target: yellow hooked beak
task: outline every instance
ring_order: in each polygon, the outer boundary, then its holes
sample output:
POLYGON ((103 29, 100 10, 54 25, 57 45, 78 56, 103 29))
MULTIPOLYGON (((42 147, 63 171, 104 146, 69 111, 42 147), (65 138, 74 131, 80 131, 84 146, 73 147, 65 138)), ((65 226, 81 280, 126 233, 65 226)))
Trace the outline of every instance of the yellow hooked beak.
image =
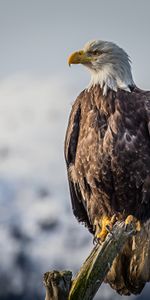
POLYGON ((88 56, 88 54, 82 50, 78 51, 77 51, 73 53, 69 56, 68 61, 69 67, 72 64, 80 64, 80 63, 82 64, 87 63, 92 61, 92 57, 88 56))

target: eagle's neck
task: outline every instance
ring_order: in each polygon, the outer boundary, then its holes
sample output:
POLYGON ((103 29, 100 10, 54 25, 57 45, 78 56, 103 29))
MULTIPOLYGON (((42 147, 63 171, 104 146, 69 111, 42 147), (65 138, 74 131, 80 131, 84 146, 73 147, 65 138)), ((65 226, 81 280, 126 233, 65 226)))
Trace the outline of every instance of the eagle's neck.
POLYGON ((120 89, 131 92, 130 91, 130 87, 133 86, 131 87, 135 86, 132 76, 130 67, 128 66, 124 67, 124 68, 111 65, 108 64, 98 70, 91 70, 91 79, 88 89, 95 85, 99 84, 101 88, 103 91, 103 95, 106 96, 107 94, 108 89, 110 89, 114 91, 116 91, 119 89, 120 89))

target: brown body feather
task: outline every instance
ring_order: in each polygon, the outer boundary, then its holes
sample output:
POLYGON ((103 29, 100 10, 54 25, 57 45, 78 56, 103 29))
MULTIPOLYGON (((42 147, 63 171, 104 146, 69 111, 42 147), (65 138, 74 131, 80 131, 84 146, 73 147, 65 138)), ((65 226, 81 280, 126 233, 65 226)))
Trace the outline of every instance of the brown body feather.
POLYGON ((99 220, 104 215, 111 216, 116 213, 120 213, 125 219, 130 213, 142 222, 142 230, 134 238, 130 239, 119 256, 115 260, 112 267, 107 276, 106 281, 121 294, 140 293, 146 282, 150 280, 150 272, 149 268, 150 256, 149 226, 150 212, 150 132, 150 93, 134 88, 131 93, 120 90, 116 92, 109 90, 106 97, 102 96, 102 91, 98 85, 89 89, 85 90, 79 95, 72 108, 65 140, 65 154, 73 211, 78 220, 84 223, 93 234, 95 230, 94 223, 95 219, 99 220))

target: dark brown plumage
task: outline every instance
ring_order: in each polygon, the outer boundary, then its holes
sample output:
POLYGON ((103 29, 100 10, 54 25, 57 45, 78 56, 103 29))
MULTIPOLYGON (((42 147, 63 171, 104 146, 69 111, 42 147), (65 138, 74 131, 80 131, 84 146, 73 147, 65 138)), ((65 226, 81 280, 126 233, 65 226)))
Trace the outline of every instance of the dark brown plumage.
POLYGON ((130 92, 119 89, 115 91, 108 89, 107 95, 103 96, 102 90, 98 84, 90 89, 85 90, 79 95, 72 108, 65 140, 65 153, 71 197, 73 211, 78 220, 86 225, 91 233, 95 234, 95 220, 101 219, 103 215, 112 216, 117 213, 120 213, 124 219, 131 214, 141 221, 142 226, 141 231, 137 233, 135 237, 130 239, 119 256, 115 260, 107 276, 106 280, 118 293, 127 295, 131 293, 135 294, 140 293, 146 282, 150 280, 150 216, 150 92, 145 92, 135 87, 130 92))

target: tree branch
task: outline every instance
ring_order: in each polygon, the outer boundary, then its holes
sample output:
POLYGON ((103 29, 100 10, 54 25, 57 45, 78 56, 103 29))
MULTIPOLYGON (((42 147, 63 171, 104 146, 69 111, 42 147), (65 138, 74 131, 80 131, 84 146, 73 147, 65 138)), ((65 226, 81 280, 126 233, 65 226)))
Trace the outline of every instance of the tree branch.
POLYGON ((94 247, 89 256, 86 260, 78 273, 75 277, 71 283, 72 273, 69 271, 60 272, 56 271, 50 272, 45 273, 44 278, 44 283, 46 287, 46 300, 92 300, 110 269, 114 259, 121 250, 129 237, 135 234, 135 228, 134 224, 129 225, 125 226, 124 222, 117 222, 114 226, 112 232, 108 234, 107 238, 105 240, 102 245, 98 244, 94 247))

